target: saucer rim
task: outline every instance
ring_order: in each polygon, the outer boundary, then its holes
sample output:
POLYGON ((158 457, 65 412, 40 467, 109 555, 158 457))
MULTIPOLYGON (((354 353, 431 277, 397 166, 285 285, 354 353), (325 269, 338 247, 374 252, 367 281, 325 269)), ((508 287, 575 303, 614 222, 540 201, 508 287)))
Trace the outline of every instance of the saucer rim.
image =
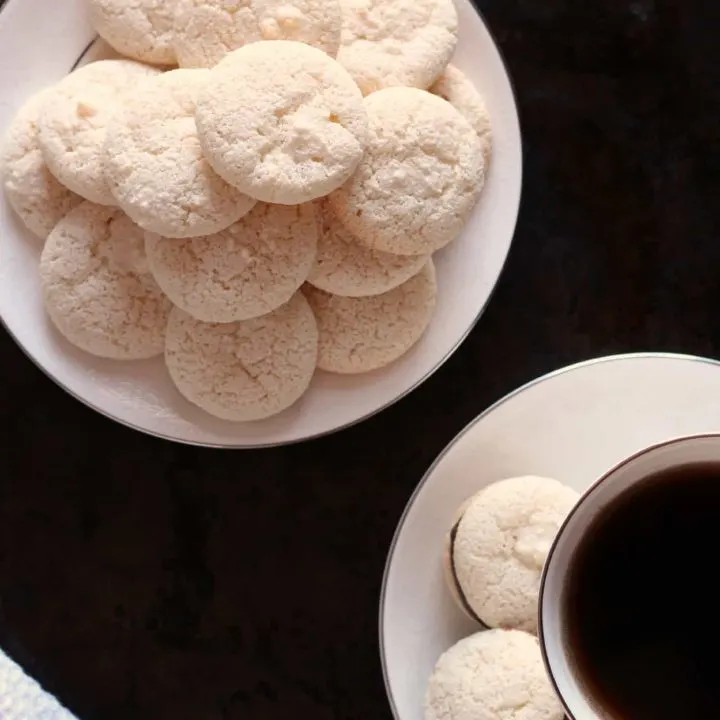
POLYGON ((447 444, 440 452, 422 476, 406 503, 396 526, 385 561, 380 592, 378 620, 378 632, 379 650, 384 686, 392 715, 395 720, 403 720, 398 710, 390 684, 386 653, 384 613, 387 597, 387 591, 390 569, 398 541, 410 513, 418 497, 435 471, 462 439, 481 421, 501 406, 535 386, 563 375, 592 366, 632 360, 678 360, 720 367, 720 360, 689 354, 665 352, 636 352, 607 355, 580 361, 557 369, 536 377, 514 389, 490 405, 464 426, 447 444))

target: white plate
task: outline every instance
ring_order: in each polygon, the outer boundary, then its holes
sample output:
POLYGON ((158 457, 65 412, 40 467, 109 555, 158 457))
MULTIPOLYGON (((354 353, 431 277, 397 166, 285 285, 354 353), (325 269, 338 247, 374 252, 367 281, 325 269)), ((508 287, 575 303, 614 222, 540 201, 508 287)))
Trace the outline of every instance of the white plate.
MULTIPOLYGON (((469 0, 456 0, 460 21, 460 41, 454 61, 484 93, 493 121, 495 144, 493 162, 482 198, 461 238, 435 257, 439 286, 438 310, 425 337, 409 354, 389 367, 366 376, 346 377, 318 373, 308 394, 290 410, 269 420, 251 424, 235 424, 213 419, 181 398, 166 373, 162 359, 127 364, 95 359, 72 348, 49 326, 43 310, 36 269, 41 245, 26 232, 4 201, 0 200, 0 316, 20 346, 46 373, 69 392, 98 411, 122 423, 151 434, 186 443, 228 447, 249 447, 289 443, 321 435, 353 424, 389 406, 428 378, 454 351, 470 331, 486 305, 506 259, 516 224, 521 185, 521 140, 515 100, 506 69, 491 36, 469 0)), ((9 0, 0 11, 0 137, 17 110, 32 93, 64 77, 94 37, 86 17, 85 0, 9 0)))
POLYGON ((439 656, 459 639, 479 629, 456 608, 444 583, 442 560, 443 541, 457 508, 465 499, 489 483, 505 477, 532 474, 554 477, 581 492, 613 465, 642 448, 678 436, 720 430, 720 362, 678 355, 642 354, 609 357, 571 366, 536 380, 505 397, 474 420, 444 450, 421 481, 404 511, 390 550, 383 585, 380 608, 380 638, 381 656, 388 695, 396 720, 422 720, 426 683, 439 656))

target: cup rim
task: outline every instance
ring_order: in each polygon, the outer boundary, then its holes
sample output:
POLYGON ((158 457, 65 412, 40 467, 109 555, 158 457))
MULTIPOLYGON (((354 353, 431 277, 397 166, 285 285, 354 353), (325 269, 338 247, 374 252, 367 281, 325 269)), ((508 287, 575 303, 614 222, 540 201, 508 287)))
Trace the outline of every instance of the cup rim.
POLYGON ((538 603, 538 641, 546 673, 555 693, 563 707, 567 720, 576 720, 559 688, 552 670, 546 647, 542 610, 544 601, 548 568, 562 536, 571 520, 579 509, 590 497, 607 479, 626 466, 647 454, 663 448, 684 443, 689 441, 710 438, 720 439, 720 431, 716 431, 679 436, 644 447, 615 464, 590 485, 580 496, 571 510, 561 524, 552 542, 545 561, 540 581, 538 603))

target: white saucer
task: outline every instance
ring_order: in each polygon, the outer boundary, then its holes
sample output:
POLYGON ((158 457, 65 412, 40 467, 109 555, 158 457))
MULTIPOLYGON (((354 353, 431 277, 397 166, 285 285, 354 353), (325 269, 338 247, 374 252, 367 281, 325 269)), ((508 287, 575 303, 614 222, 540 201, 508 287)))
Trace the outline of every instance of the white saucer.
POLYGON ((444 584, 442 560, 443 540, 459 504, 488 483, 509 476, 536 474, 555 478, 580 491, 616 463, 643 447, 677 436, 720 430, 720 362, 680 355, 644 354, 613 356, 571 366, 538 379, 508 395, 479 416, 450 443, 423 478, 406 507, 391 546, 383 584, 380 608, 380 649, 387 691, 396 720, 422 720, 426 683, 438 657, 458 639, 480 629, 456 608, 444 584))
MULTIPOLYGON (((309 392, 289 410, 269 419, 252 423, 231 423, 215 419, 184 400, 172 384, 161 357, 127 364, 94 358, 71 347, 46 320, 37 269, 41 246, 23 227, 0 196, 0 319, 29 357, 64 389, 97 411, 138 430, 179 442, 218 447, 258 447, 296 442, 339 430, 381 411, 420 385, 450 357, 474 326, 489 301, 510 248, 518 212, 522 177, 521 138, 514 93, 503 60, 484 22, 470 0, 455 0, 460 20, 459 43, 453 61, 484 94, 493 124, 494 147, 491 166, 483 193, 460 238, 434 256, 439 288, 435 317, 423 337, 412 350, 396 362, 371 374, 354 376, 317 372, 309 392)), ((9 0, 0 8, 0 139, 18 109, 34 92, 64 77, 95 37, 87 16, 87 0, 9 0)), ((92 49, 92 60, 109 55, 92 49)))

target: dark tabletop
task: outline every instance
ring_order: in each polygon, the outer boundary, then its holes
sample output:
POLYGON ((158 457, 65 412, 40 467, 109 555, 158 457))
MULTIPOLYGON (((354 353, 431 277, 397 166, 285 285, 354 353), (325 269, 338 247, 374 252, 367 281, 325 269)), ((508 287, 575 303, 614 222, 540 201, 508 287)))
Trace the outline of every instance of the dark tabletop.
POLYGON ((503 51, 516 86, 524 138, 524 189, 518 229, 510 258, 488 311, 458 353, 426 384, 383 414, 334 436, 290 448, 248 452, 210 451, 176 446, 135 433, 97 415, 67 395, 36 369, 6 335, 0 336, 2 446, 0 450, 0 645, 84 720, 303 720, 387 720, 390 716, 380 672, 377 637, 378 596, 385 557, 396 524, 408 496, 437 453, 472 418, 500 396, 537 375, 578 360, 624 351, 662 350, 720 356, 720 184, 719 180, 720 52, 715 49, 720 13, 718 0, 480 0, 482 10, 503 51))

